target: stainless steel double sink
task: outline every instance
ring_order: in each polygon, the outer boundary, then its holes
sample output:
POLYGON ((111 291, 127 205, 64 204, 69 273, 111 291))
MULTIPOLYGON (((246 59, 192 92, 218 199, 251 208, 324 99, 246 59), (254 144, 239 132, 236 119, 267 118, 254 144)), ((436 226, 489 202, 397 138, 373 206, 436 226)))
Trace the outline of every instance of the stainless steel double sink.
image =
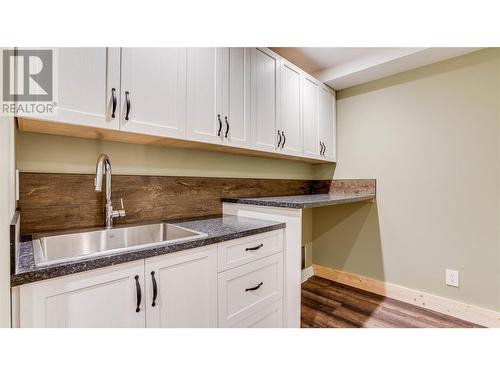
POLYGON ((112 254, 112 253, 129 251, 146 246, 164 245, 206 237, 208 234, 165 223, 97 230, 68 234, 48 236, 32 240, 35 264, 39 266, 85 258, 112 254))

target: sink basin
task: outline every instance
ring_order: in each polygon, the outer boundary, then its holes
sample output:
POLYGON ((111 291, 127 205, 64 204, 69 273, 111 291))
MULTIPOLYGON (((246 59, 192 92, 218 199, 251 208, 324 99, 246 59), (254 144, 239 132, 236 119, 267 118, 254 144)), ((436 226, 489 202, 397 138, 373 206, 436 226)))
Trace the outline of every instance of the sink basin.
POLYGON ((131 250, 147 245, 160 245, 169 244, 182 241, 206 237, 207 234, 183 228, 176 225, 164 223, 110 229, 43 237, 42 238, 33 240, 33 246, 35 261, 36 265, 43 265, 101 255, 108 255, 112 253, 131 250))

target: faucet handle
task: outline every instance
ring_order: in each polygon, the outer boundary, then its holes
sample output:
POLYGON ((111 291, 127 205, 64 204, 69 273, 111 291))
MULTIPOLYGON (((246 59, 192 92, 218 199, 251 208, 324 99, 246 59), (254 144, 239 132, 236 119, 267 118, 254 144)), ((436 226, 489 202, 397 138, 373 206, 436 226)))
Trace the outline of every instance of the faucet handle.
POLYGON ((126 212, 124 208, 123 198, 120 198, 121 205, 121 209, 117 211, 119 212, 118 213, 119 217, 124 217, 126 216, 126 212))

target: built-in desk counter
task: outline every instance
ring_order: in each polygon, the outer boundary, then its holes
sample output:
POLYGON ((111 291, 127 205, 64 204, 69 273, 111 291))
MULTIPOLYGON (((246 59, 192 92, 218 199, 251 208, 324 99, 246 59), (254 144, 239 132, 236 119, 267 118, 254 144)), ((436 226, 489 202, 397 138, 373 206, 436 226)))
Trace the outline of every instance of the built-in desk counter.
POLYGON ((358 202, 369 202, 374 201, 376 196, 375 187, 375 180, 334 180, 329 182, 328 193, 272 197, 242 198, 223 198, 223 213, 225 214, 269 220, 286 223, 284 249, 284 326, 294 328, 300 328, 301 284, 302 278, 301 273, 302 221, 303 209, 321 207, 358 202))

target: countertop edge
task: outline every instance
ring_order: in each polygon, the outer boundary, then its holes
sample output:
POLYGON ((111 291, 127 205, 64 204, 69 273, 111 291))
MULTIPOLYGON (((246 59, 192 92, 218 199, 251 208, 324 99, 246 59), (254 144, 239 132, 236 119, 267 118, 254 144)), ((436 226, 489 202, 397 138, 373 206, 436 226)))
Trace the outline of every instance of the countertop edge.
POLYGON ((321 202, 315 202, 297 203, 291 202, 269 201, 260 200, 259 198, 222 198, 221 201, 225 203, 229 203, 251 205, 271 207, 288 208, 297 209, 310 208, 321 207, 351 203, 371 200, 376 198, 376 194, 368 194, 364 195, 356 196, 351 196, 339 197, 338 199, 321 202))

